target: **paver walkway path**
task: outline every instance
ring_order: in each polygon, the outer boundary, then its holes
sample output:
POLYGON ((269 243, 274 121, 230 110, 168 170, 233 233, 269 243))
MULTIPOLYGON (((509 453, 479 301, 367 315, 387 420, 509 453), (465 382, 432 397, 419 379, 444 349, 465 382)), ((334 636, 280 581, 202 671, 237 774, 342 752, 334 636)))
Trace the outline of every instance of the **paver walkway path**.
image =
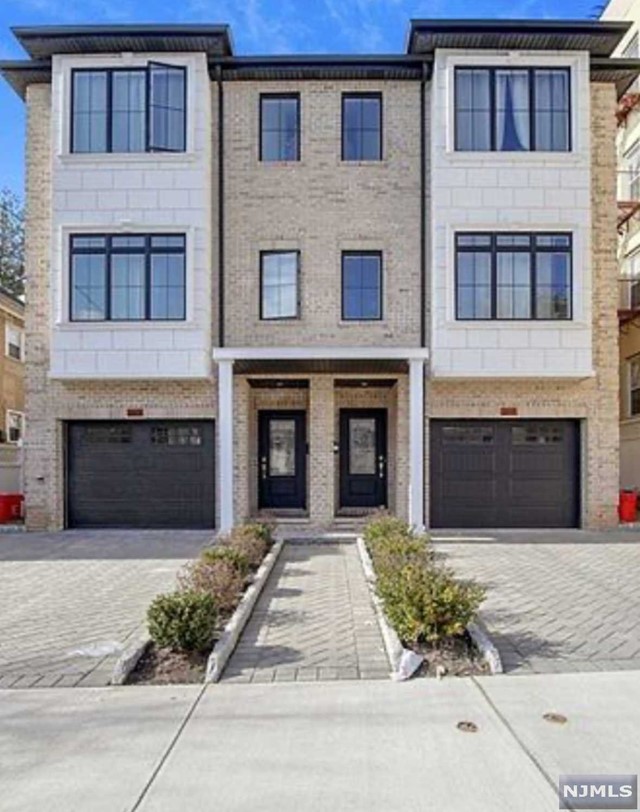
POLYGON ((499 533, 495 542, 442 543, 439 547, 460 574, 477 579, 487 587, 489 593, 481 613, 502 656, 506 671, 516 673, 640 669, 640 544, 636 535, 617 533, 590 534, 553 532, 523 533, 499 533))
POLYGON ((103 686, 109 683, 115 662, 128 642, 143 626, 148 605, 155 595, 174 588, 177 570, 211 540, 212 531, 68 531, 61 533, 13 533, 0 536, 0 688, 103 686))
POLYGON ((286 543, 223 676, 223 680, 237 682, 305 681, 345 679, 386 679, 390 670, 377 620, 355 543, 351 542, 286 543))

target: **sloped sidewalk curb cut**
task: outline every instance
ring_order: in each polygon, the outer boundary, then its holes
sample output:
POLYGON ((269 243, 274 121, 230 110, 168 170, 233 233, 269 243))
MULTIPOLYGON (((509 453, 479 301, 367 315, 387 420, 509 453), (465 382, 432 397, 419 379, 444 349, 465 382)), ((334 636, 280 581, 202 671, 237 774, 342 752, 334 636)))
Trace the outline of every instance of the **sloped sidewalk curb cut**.
POLYGON ((213 683, 218 682, 228 661, 236 646, 240 636, 250 617, 254 607, 270 575, 284 545, 284 540, 279 540, 265 558, 257 572, 254 580, 245 593, 240 603, 231 617, 208 659, 204 683, 213 683))

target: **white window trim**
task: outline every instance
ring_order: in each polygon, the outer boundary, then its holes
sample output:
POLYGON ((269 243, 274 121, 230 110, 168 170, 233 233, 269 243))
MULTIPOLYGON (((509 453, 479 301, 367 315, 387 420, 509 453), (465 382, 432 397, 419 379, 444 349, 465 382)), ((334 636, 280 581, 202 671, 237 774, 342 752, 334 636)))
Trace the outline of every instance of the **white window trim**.
POLYGON ((107 163, 117 162, 122 159, 135 160, 151 163, 158 161, 172 163, 187 159, 195 153, 196 87, 195 77, 202 55, 187 53, 158 54, 154 51, 145 54, 123 53, 116 55, 55 55, 52 62, 53 72, 52 93, 56 112, 59 117, 56 138, 56 156, 69 159, 70 163, 78 159, 92 163, 97 160, 107 163), (173 153, 74 153, 70 152, 71 106, 71 75, 73 69, 92 68, 96 70, 114 68, 141 68, 154 61, 187 68, 187 125, 185 145, 185 151, 173 153))
POLYGON ((565 166, 583 161, 586 146, 578 115, 588 115, 588 111, 579 111, 580 83, 584 81, 585 60, 571 52, 565 52, 561 55, 538 52, 516 52, 508 53, 496 50, 471 53, 454 49, 441 49, 436 61, 434 105, 442 104, 445 111, 446 131, 444 154, 451 162, 478 164, 482 160, 502 164, 514 164, 523 163, 565 166), (455 68, 464 66, 485 67, 538 67, 542 68, 565 67, 570 69, 570 115, 572 140, 570 152, 524 151, 520 152, 476 151, 469 153, 455 150, 454 136, 455 126, 455 68))
POLYGON ((23 329, 12 323, 8 322, 5 325, 5 356, 10 359, 19 363, 24 363, 25 337, 23 329), (20 357, 16 358, 9 353, 9 345, 15 342, 10 341, 11 335, 12 330, 18 337, 18 344, 20 351, 20 357))
POLYGON ((12 445, 19 445, 22 443, 24 435, 24 429, 25 423, 24 412, 16 410, 7 410, 6 415, 6 443, 12 445), (10 440, 10 418, 13 416, 18 416, 20 421, 20 438, 17 440, 10 440))

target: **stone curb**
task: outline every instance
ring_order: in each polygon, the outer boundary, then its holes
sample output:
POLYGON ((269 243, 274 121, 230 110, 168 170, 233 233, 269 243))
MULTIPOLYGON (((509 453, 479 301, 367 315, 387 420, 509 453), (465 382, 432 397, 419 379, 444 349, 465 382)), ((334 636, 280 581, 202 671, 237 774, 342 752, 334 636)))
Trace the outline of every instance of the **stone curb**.
POLYGON ((205 683, 214 683, 219 681, 225 666, 231 655, 260 595, 284 545, 284 541, 279 540, 265 558, 257 572, 254 580, 248 588, 238 606, 229 621, 209 657, 205 675, 205 683))
POLYGON ((109 682, 110 685, 124 685, 129 675, 134 669, 146 649, 151 641, 145 625, 136 632, 134 632, 130 640, 126 643, 124 648, 114 665, 111 678, 109 682))
MULTIPOLYGON (((366 579, 369 586, 382 634, 387 656, 394 672, 397 672, 401 657, 408 650, 403 647, 396 632, 389 624, 383 609, 382 602, 375 592, 376 577, 372 562, 363 539, 358 536, 357 545, 366 579)), ((467 630, 483 659, 488 665, 492 675, 504 673, 501 658, 497 648, 491 639, 488 630, 480 618, 476 616, 476 620, 468 624, 467 630)))
POLYGON ((397 672, 402 657, 405 650, 397 634, 386 618, 381 600, 375 592, 376 577, 372 562, 362 537, 357 537, 357 546, 361 562, 372 600, 382 635, 386 653, 393 673, 397 672))
POLYGON ((484 661, 488 664, 490 671, 492 675, 500 674, 504 673, 503 666, 499 652, 492 640, 486 627, 481 619, 477 616, 475 620, 468 624, 467 630, 477 648, 480 652, 484 661))

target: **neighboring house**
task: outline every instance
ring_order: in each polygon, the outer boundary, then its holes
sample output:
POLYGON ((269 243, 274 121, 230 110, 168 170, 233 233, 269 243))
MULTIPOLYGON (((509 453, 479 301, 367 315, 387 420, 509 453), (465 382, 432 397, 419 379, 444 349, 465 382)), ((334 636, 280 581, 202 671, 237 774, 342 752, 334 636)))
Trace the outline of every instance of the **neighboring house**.
POLYGON ((25 306, 23 302, 4 289, 0 289, 0 334, 3 340, 3 351, 0 357, 0 443, 16 446, 21 443, 24 433, 25 399, 25 306))
MULTIPOLYGON (((618 127, 616 143, 618 167, 618 259, 620 280, 619 285, 620 367, 620 483, 622 488, 640 488, 640 83, 636 80, 625 92, 619 102, 617 115, 618 127)), ((640 0, 611 0, 603 12, 603 19, 627 21, 630 27, 614 53, 616 57, 640 60, 640 0)))
POLYGON ((616 101, 636 77, 638 64, 608 58, 628 30, 624 22, 413 21, 406 56, 234 57, 227 26, 125 26, 15 29, 30 60, 2 64, 2 73, 27 103, 28 415, 26 498, 29 527, 159 526, 227 528, 246 517, 269 515, 302 528, 345 527, 381 505, 421 527, 598 527, 615 525, 619 473, 614 119, 616 101))

